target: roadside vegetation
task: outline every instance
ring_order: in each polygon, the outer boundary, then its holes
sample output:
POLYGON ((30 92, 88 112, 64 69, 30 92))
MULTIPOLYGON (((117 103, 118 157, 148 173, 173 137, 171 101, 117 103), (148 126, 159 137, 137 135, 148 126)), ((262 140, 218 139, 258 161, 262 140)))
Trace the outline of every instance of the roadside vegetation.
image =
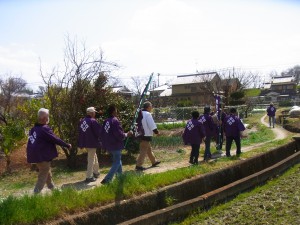
POLYGON ((158 131, 159 130, 170 130, 178 128, 185 128, 186 124, 186 122, 172 122, 168 123, 161 123, 157 124, 158 131))
MULTIPOLYGON (((96 206, 103 205, 116 199, 126 199, 149 191, 153 191, 164 186, 179 182, 197 175, 214 171, 231 165, 241 160, 236 157, 227 158, 223 157, 214 161, 196 166, 181 168, 155 174, 144 174, 132 172, 125 173, 122 177, 114 180, 111 184, 97 187, 93 189, 79 192, 69 188, 55 191, 51 194, 32 196, 27 195, 20 197, 15 197, 11 196, 2 200, 0 206, 0 224, 30 224, 52 219, 61 216, 66 213, 74 213, 96 206)), ((270 142, 263 146, 254 150, 242 154, 242 158, 245 159, 269 150, 274 147, 289 142, 289 138, 278 141, 270 142)))
POLYGON ((300 196, 300 189, 298 188, 300 183, 300 164, 296 165, 281 176, 268 182, 267 184, 259 187, 249 192, 241 194, 236 198, 224 204, 212 208, 207 211, 200 209, 195 212, 190 216, 181 222, 175 223, 172 225, 207 224, 286 224, 300 224, 300 206, 299 202, 300 196))

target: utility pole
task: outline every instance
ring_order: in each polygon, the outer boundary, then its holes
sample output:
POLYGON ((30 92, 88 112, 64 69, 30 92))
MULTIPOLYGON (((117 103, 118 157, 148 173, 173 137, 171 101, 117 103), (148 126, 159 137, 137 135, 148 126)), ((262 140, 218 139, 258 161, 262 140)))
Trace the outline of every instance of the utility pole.
POLYGON ((158 78, 158 88, 160 86, 159 81, 160 73, 157 74, 158 78))

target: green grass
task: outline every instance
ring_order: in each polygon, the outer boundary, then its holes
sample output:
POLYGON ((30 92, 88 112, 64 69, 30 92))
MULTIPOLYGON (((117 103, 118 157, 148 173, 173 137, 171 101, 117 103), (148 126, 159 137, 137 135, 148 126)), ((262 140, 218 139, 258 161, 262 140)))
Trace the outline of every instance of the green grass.
POLYGON ((178 146, 183 145, 183 141, 181 136, 157 136, 153 137, 151 144, 154 148, 159 148, 174 147, 178 146))
POLYGON ((180 224, 184 225, 193 224, 299 224, 300 218, 300 203, 299 205, 300 192, 298 187, 300 180, 299 174, 300 170, 300 164, 296 165, 281 176, 268 182, 268 183, 253 190, 252 191, 241 194, 233 200, 224 204, 214 207, 207 211, 199 209, 183 221, 175 224, 180 224))
POLYGON ((246 89, 245 92, 245 96, 248 97, 255 97, 260 95, 261 91, 259 88, 254 88, 252 89, 246 89))
POLYGON ((272 130, 265 126, 260 124, 258 124, 257 127, 257 131, 253 132, 250 132, 247 138, 242 139, 242 146, 248 146, 253 144, 260 143, 271 140, 275 138, 275 135, 272 130))
POLYGON ((185 128, 186 124, 185 122, 176 122, 172 123, 161 123, 157 124, 158 131, 159 130, 170 130, 178 128, 185 128))
MULTIPOLYGON (((104 186, 100 186, 90 190, 78 192, 72 189, 64 189, 61 191, 54 191, 53 194, 30 196, 25 196, 18 198, 10 196, 6 199, 3 199, 0 205, 0 224, 4 224, 8 225, 13 224, 30 224, 48 220, 61 216, 66 213, 76 213, 77 211, 86 210, 94 206, 98 206, 119 199, 125 199, 147 192, 159 189, 164 186, 168 185, 202 174, 220 169, 233 164, 240 160, 236 157, 232 157, 230 158, 221 158, 211 163, 203 164, 196 166, 176 169, 156 174, 145 174, 145 175, 133 172, 130 173, 126 173, 118 179, 115 179, 111 184, 104 186)), ((290 140, 286 139, 266 144, 263 148, 259 148, 243 154, 242 158, 248 158, 259 153, 267 151, 271 148, 288 142, 290 140)))

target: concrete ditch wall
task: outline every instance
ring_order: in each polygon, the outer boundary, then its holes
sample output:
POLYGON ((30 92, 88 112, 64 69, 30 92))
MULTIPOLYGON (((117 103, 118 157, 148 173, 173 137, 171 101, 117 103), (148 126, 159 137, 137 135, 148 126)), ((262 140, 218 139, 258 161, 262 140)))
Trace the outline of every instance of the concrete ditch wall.
MULTIPOLYGON (((227 186, 242 179, 255 174, 273 165, 294 154, 298 151, 296 141, 290 143, 251 158, 226 168, 190 179, 165 187, 155 192, 145 194, 128 200, 118 201, 102 207, 98 207, 88 211, 88 212, 72 215, 60 220, 54 221, 50 224, 60 225, 79 224, 99 224, 103 225, 108 224, 117 224, 127 220, 124 224, 160 224, 165 222, 154 223, 153 219, 148 220, 152 223, 146 223, 146 219, 142 219, 155 212, 157 213, 167 211, 173 208, 167 207, 165 198, 170 197, 175 200, 174 204, 179 203, 182 209, 186 208, 186 204, 189 200, 191 205, 198 207, 205 206, 208 202, 209 198, 203 196, 213 191, 227 186), (203 198, 203 201, 195 201, 200 198, 203 198), (139 223, 139 221, 143 221, 143 223, 139 223), (135 218, 144 215, 146 216, 135 218), (135 220, 130 222, 131 219, 135 220)), ((246 185, 241 191, 247 188, 248 183, 246 185)), ((164 213, 162 217, 166 217, 164 213)))

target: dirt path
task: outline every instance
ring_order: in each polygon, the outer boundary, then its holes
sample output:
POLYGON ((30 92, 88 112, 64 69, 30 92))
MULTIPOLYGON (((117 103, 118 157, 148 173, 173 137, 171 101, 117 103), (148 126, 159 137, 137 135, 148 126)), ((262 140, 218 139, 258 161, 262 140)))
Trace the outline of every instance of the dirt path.
MULTIPOLYGON (((278 140, 286 138, 288 133, 289 133, 288 131, 283 128, 279 125, 277 125, 276 123, 275 128, 269 128, 272 129, 275 134, 275 136, 276 136, 274 140, 278 140)), ((269 127, 269 126, 268 122, 265 121, 265 119, 267 116, 268 115, 264 115, 261 119, 261 123, 268 127, 269 127)))
MULTIPOLYGON (((147 168, 148 169, 143 172, 146 174, 150 174, 159 173, 167 171, 190 166, 190 165, 186 159, 185 157, 183 160, 175 162, 162 162, 159 166, 155 167, 151 167, 147 168)), ((100 178, 95 182, 87 184, 83 181, 79 181, 70 183, 56 184, 60 188, 64 188, 71 187, 76 189, 77 190, 84 190, 93 188, 101 185, 101 181, 104 177, 107 174, 101 174, 100 178)), ((283 139, 288 136, 286 135, 290 132, 288 132, 281 127, 277 126, 273 129, 272 127, 272 130, 275 134, 275 138, 274 140, 278 140, 283 139)), ((244 147, 242 145, 242 152, 247 152, 252 150, 272 141, 274 141, 272 140, 244 147)), ((135 167, 136 166, 132 165, 130 166, 126 166, 125 171, 128 172, 134 171, 135 167)), ((263 125, 268 126, 268 123, 264 121, 267 115, 264 115, 260 120, 263 125)), ((222 154, 218 154, 213 156, 216 158, 224 157, 225 155, 225 151, 223 151, 222 154)), ((190 147, 185 147, 184 149, 187 153, 190 151, 190 147)), ((14 195, 23 195, 24 191, 23 191, 19 193, 14 193, 14 195)), ((45 188, 42 193, 46 193, 50 191, 49 190, 45 188)), ((199 159, 201 165, 203 158, 201 155, 199 159)), ((232 155, 235 155, 235 149, 231 150, 232 155)), ((25 191, 26 194, 27 193, 31 195, 32 191, 25 191)))

